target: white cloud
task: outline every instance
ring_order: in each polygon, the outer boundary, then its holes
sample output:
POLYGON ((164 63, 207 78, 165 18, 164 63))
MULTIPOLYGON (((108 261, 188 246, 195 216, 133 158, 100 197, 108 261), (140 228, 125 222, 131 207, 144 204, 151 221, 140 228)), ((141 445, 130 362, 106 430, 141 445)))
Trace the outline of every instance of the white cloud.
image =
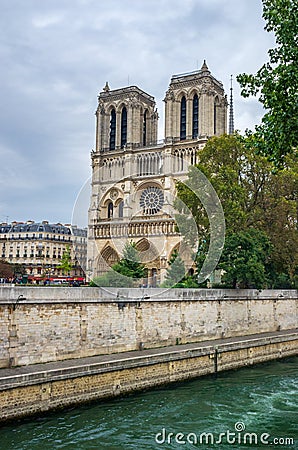
POLYGON ((63 15, 59 13, 50 13, 46 14, 38 15, 32 18, 32 23, 34 27, 39 28, 46 28, 55 25, 59 23, 63 20, 63 15))

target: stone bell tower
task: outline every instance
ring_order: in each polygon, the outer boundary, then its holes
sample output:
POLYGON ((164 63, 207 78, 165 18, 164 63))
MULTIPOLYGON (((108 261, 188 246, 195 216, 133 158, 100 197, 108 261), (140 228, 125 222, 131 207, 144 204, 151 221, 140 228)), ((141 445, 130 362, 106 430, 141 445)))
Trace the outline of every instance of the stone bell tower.
POLYGON ((157 136, 158 116, 156 111, 154 98, 135 86, 131 86, 111 91, 107 82, 105 86, 98 98, 98 107, 96 113, 97 124, 96 131, 96 152, 101 151, 112 151, 127 148, 133 148, 155 144, 157 140, 157 136))
POLYGON ((204 136, 208 137, 225 133, 227 126, 226 122, 227 110, 227 102, 222 83, 213 77, 204 59, 201 69, 193 72, 182 74, 172 76, 170 84, 165 97, 165 138, 166 142, 196 139, 204 136))

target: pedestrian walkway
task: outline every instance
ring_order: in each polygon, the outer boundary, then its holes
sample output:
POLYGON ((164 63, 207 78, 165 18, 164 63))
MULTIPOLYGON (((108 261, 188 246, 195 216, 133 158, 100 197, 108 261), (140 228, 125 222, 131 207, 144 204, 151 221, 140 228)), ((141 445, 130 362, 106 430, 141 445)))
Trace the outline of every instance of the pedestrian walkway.
POLYGON ((31 384, 62 379, 69 377, 74 377, 113 370, 118 370, 125 366, 135 367, 138 365, 150 364, 151 359, 153 364, 167 360, 172 360, 195 356, 194 353, 198 354, 209 354, 215 351, 227 351, 229 347, 233 348, 246 347, 251 347, 285 340, 294 340, 298 338, 298 329, 288 330, 264 333, 192 343, 173 346, 118 353, 80 358, 11 368, 0 369, 0 390, 4 390, 13 387, 31 384))

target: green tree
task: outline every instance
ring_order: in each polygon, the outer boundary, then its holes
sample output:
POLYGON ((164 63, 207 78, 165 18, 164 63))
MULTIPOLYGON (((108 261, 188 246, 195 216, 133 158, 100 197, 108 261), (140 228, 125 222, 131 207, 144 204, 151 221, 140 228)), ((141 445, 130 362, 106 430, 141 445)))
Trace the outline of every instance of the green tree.
POLYGON ((169 263, 165 277, 165 279, 161 286, 164 287, 184 287, 182 281, 184 279, 186 270, 185 271, 185 266, 183 261, 181 257, 176 250, 172 253, 169 263))
POLYGON ((272 253, 272 281, 274 284, 274 278, 278 277, 278 274, 288 274, 290 280, 294 280, 298 267, 298 234, 297 230, 298 216, 298 162, 293 154, 285 157, 285 164, 283 169, 274 173, 269 177, 260 197, 259 211, 256 223, 258 227, 268 234, 273 246, 272 253))
POLYGON ((70 247, 71 246, 67 245, 62 255, 61 263, 58 267, 60 270, 61 268, 64 275, 65 275, 69 273, 71 271, 72 267, 71 254, 70 247))
MULTIPOLYGON (((267 158, 255 152, 253 136, 243 137, 236 135, 211 138, 199 153, 200 163, 197 167, 205 174, 214 187, 220 199, 224 211, 226 223, 226 242, 233 234, 253 228, 264 232, 268 237, 272 245, 270 264, 266 265, 268 284, 273 286, 278 278, 280 283, 288 277, 292 286, 297 275, 298 259, 298 237, 297 228, 298 206, 298 162, 294 155, 287 155, 284 160, 284 166, 282 170, 277 170, 267 158)), ((183 213, 183 205, 187 205, 195 219, 199 237, 199 248, 196 261, 199 270, 207 255, 209 245, 210 229, 207 215, 202 204, 193 191, 182 183, 178 183, 177 187, 179 199, 176 203, 178 210, 183 213)), ((191 185, 195 186, 198 182, 195 168, 190 168, 188 176, 191 185)), ((190 220, 180 220, 180 228, 187 227, 190 220)), ((193 242, 195 234, 191 232, 190 235, 193 242)))
MULTIPOLYGON (((227 233, 239 231, 248 226, 254 225, 259 213, 264 187, 271 175, 273 166, 265 157, 255 154, 254 149, 245 144, 247 140, 238 135, 224 135, 209 139, 205 146, 199 153, 199 163, 196 167, 204 173, 213 186, 221 202, 224 211, 227 233)), ((193 191, 182 183, 178 183, 177 188, 179 199, 176 204, 179 211, 183 212, 183 203, 188 206, 197 225, 201 242, 208 242, 209 232, 209 221, 205 210, 200 200, 193 191)), ((196 169, 190 167, 188 177, 191 186, 195 186, 199 183, 196 169)))
POLYGON ((136 249, 136 245, 133 241, 125 244, 123 251, 123 256, 121 260, 113 266, 113 270, 127 277, 131 278, 140 279, 145 276, 145 266, 141 263, 138 250, 136 249))
POLYGON ((111 287, 132 287, 139 283, 141 279, 145 276, 145 267, 140 260, 139 253, 136 248, 136 244, 132 242, 126 243, 123 252, 123 256, 120 261, 112 266, 111 270, 99 277, 94 278, 90 285, 93 285, 111 287))
POLYGON ((255 75, 242 73, 236 77, 242 89, 240 94, 244 97, 255 96, 259 95, 259 99, 266 111, 260 125, 256 126, 255 142, 259 151, 267 156, 278 165, 283 163, 284 155, 297 150, 298 134, 298 45, 298 5, 297 0, 263 0, 263 17, 266 22, 265 30, 275 34, 276 42, 276 47, 269 50, 269 61, 260 68, 255 75))
POLYGON ((108 272, 98 277, 96 277, 90 282, 90 286, 109 287, 133 287, 135 283, 134 284, 134 279, 129 277, 124 276, 117 272, 113 270, 109 270, 108 272))
POLYGON ((269 282, 267 274, 267 264, 270 262, 271 246, 270 240, 264 232, 252 228, 245 231, 240 231, 227 236, 224 249, 219 267, 225 272, 222 278, 222 282, 226 287, 235 288, 261 288, 268 287, 269 282))

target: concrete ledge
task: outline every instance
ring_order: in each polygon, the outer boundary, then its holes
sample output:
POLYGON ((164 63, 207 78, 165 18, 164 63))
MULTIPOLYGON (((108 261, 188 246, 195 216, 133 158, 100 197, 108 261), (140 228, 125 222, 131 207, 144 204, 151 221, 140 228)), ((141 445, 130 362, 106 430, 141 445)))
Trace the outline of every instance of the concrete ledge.
POLYGON ((273 290, 241 289, 182 289, 148 288, 144 289, 138 288, 97 288, 85 287, 81 288, 77 287, 38 287, 16 286, 0 286, 0 304, 21 304, 44 303, 100 303, 123 302, 127 303, 144 302, 161 302, 195 300, 224 300, 241 300, 258 299, 262 300, 269 299, 298 299, 298 290, 273 290))

